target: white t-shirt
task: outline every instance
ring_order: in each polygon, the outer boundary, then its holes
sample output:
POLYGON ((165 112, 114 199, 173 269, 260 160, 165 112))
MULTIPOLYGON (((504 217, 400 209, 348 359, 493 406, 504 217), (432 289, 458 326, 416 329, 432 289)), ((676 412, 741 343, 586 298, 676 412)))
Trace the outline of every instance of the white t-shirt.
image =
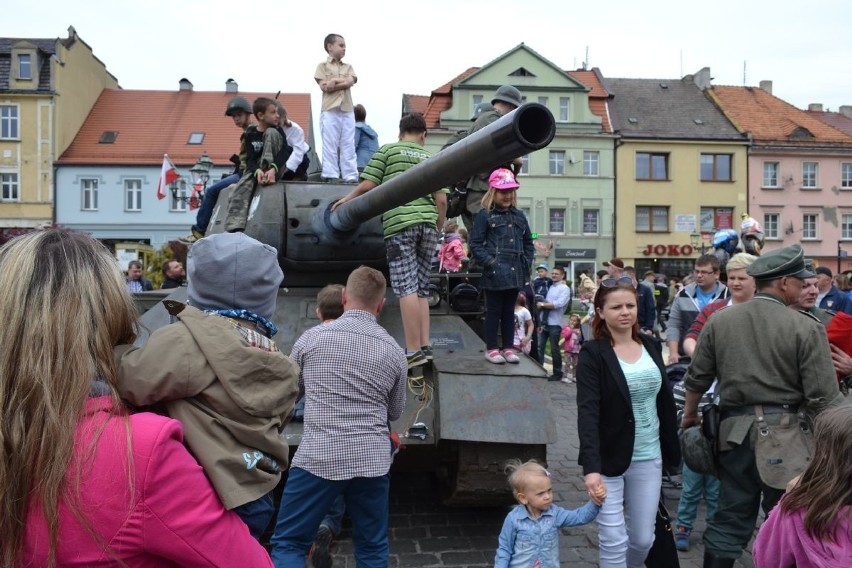
POLYGON ((526 335, 526 322, 532 320, 530 311, 524 307, 516 307, 514 312, 515 320, 514 326, 515 332, 514 345, 516 346, 520 345, 521 341, 526 335))

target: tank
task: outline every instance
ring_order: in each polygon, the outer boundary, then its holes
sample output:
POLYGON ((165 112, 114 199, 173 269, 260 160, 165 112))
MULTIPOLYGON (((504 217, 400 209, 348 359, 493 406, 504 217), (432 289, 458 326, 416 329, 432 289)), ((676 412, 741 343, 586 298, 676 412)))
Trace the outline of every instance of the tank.
MULTIPOLYGON (((407 405, 402 417, 391 425, 404 446, 394 461, 394 470, 432 470, 443 482, 445 503, 461 505, 490 505, 506 503, 512 499, 501 464, 509 458, 546 460, 546 444, 555 442, 555 428, 549 407, 549 390, 545 368, 526 356, 518 365, 495 365, 485 361, 479 313, 456 314, 448 302, 440 302, 430 311, 434 361, 425 367, 423 382, 409 379, 407 405)), ((529 102, 476 133, 451 146, 386 183, 332 211, 330 206, 350 191, 354 185, 311 182, 287 182, 258 188, 251 204, 245 233, 276 248, 286 281, 279 292, 274 321, 280 330, 274 339, 285 354, 305 330, 318 324, 315 312, 317 291, 328 283, 344 283, 350 271, 364 264, 387 272, 380 214, 393 208, 548 145, 555 135, 555 121, 546 106, 529 102)), ((401 345, 405 343, 397 297, 388 289, 386 305, 378 320, 401 345)), ((221 192, 207 234, 221 233, 231 189, 221 192)), ((170 318, 161 304, 147 311, 141 320, 148 331, 167 324, 170 318)), ((303 423, 292 421, 284 432, 292 450, 300 443, 303 423)), ((185 302, 186 288, 176 290, 169 298, 185 302)), ((453 275, 456 279, 476 282, 476 274, 453 275)), ((448 291, 451 282, 444 275, 441 285, 448 291)))

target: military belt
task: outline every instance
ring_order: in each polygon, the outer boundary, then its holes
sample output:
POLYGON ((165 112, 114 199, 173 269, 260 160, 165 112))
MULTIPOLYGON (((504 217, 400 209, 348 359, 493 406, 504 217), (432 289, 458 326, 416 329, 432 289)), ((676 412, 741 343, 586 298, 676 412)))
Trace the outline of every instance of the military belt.
MULTIPOLYGON (((764 414, 783 414, 790 413, 794 414, 798 412, 799 406, 798 404, 771 405, 765 404, 761 406, 764 414)), ((730 417, 746 415, 754 415, 756 405, 746 405, 739 407, 725 410, 721 412, 721 419, 723 420, 730 417)))

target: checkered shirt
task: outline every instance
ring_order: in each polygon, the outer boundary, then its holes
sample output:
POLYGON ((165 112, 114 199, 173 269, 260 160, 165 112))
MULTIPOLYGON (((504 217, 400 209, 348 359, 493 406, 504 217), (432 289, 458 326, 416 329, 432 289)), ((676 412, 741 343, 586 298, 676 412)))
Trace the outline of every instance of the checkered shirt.
POLYGON ((399 418, 405 405, 407 369, 407 361, 403 350, 370 313, 360 310, 348 310, 336 321, 307 330, 295 343, 291 356, 301 368, 299 383, 305 394, 304 430, 301 442, 291 464, 327 480, 344 480, 359 477, 377 477, 388 473, 392 459, 388 422, 399 418))

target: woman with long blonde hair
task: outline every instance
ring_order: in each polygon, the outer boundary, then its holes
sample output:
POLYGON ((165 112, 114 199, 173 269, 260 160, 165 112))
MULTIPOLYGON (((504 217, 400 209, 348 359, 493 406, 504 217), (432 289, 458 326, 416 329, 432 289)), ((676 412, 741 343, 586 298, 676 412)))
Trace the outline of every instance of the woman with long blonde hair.
POLYGON ((150 566, 154 565, 271 566, 269 558, 235 514, 225 511, 197 463, 181 444, 182 432, 179 422, 148 413, 129 415, 117 394, 113 347, 135 341, 136 312, 116 262, 102 245, 86 235, 53 229, 20 236, 0 248, 0 388, 0 564, 5 568, 25 566, 150 566))

